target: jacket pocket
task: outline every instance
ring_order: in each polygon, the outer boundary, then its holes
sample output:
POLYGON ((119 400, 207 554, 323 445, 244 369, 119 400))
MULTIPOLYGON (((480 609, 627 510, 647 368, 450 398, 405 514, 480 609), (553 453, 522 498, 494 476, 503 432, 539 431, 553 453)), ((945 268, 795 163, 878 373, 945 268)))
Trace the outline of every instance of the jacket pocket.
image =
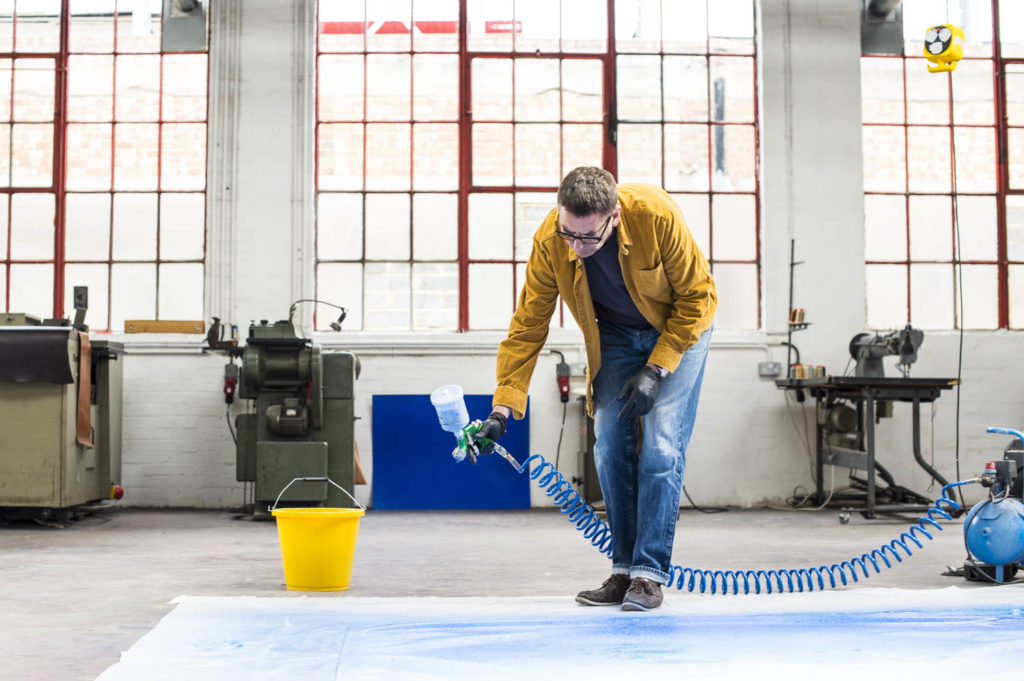
POLYGON ((669 281, 665 272, 661 264, 652 268, 637 270, 636 274, 637 290, 640 295, 662 302, 671 302, 671 289, 669 281))

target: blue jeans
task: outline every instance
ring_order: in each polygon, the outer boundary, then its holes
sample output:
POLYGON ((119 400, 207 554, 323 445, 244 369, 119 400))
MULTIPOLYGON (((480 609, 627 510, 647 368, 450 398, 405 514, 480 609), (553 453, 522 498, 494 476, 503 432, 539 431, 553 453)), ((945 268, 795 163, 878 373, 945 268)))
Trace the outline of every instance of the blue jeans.
POLYGON ((613 538, 612 572, 643 577, 662 584, 667 582, 685 467, 685 453, 693 428, 712 330, 704 332, 697 344, 684 354, 677 369, 662 379, 658 396, 652 409, 643 419, 642 436, 638 421, 619 421, 618 414, 625 401, 617 397, 626 381, 644 366, 660 335, 656 329, 639 329, 603 322, 600 326, 601 366, 592 384, 595 404, 595 461, 613 538))

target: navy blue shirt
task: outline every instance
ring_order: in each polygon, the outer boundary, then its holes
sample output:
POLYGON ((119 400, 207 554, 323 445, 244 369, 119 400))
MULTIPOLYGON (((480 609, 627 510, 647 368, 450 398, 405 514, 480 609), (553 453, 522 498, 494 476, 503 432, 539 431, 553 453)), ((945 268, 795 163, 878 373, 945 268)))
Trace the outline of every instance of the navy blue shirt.
POLYGON ((606 243, 592 255, 582 259, 585 265, 588 283, 598 322, 605 321, 636 328, 651 328, 650 324, 643 316, 633 302, 624 283, 618 253, 617 230, 613 229, 612 235, 606 243))

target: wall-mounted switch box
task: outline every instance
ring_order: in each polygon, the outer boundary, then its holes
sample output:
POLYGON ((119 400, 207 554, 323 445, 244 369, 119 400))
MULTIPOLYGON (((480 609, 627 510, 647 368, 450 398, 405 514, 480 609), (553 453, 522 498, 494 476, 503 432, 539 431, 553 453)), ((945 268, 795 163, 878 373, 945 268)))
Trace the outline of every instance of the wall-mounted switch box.
POLYGON ((782 366, 780 362, 767 361, 769 362, 758 362, 758 374, 762 377, 779 377, 782 373, 782 366))

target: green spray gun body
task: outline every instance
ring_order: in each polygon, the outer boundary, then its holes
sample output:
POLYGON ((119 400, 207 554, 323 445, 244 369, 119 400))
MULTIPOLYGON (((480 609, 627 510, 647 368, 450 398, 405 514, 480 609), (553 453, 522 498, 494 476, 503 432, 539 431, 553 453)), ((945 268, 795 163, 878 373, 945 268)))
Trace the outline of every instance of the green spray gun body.
POLYGON ((512 464, 520 472, 522 467, 505 449, 489 438, 476 436, 484 423, 479 420, 469 421, 461 387, 453 384, 440 387, 431 394, 431 401, 437 411, 441 427, 455 436, 458 444, 451 454, 459 463, 467 458, 475 465, 478 455, 495 451, 512 464))

